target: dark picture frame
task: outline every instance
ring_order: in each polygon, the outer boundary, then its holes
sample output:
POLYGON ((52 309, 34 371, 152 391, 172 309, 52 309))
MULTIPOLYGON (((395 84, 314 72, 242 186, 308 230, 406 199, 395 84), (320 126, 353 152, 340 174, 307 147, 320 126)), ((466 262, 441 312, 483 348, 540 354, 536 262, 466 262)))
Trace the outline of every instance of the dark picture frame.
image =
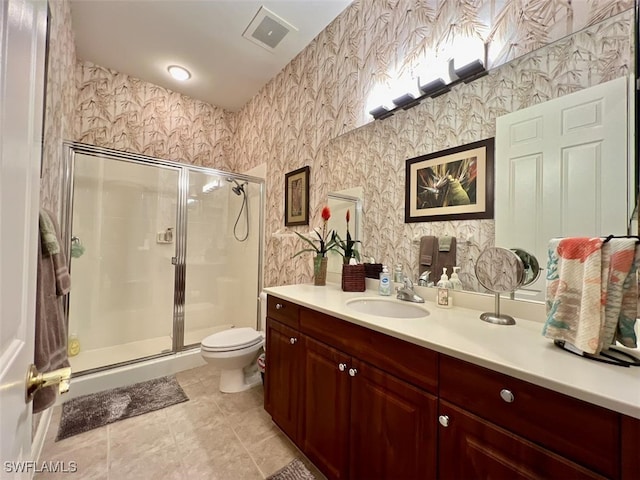
POLYGON ((306 166, 285 174, 285 226, 300 226, 309 224, 309 185, 310 167, 306 166))
POLYGON ((406 160, 405 207, 405 223, 457 220, 482 219, 492 219, 494 214, 494 137, 406 160))

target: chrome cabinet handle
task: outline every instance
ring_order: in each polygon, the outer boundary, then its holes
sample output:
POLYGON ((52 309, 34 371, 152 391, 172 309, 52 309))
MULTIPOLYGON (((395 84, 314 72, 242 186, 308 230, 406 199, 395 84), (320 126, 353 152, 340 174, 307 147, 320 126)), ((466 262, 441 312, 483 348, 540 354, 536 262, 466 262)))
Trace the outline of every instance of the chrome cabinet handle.
POLYGON ((448 427, 449 425, 449 419, 448 415, 440 415, 438 419, 440 424, 444 427, 448 427))
POLYGON ((357 369, 353 368, 350 368, 348 372, 350 376, 354 377, 358 374, 357 369))
POLYGON ((347 366, 345 363, 340 363, 339 362, 338 367, 341 372, 344 372, 346 370, 347 366))
POLYGON ((500 395, 503 400, 508 403, 513 403, 515 399, 515 397, 511 391, 507 389, 503 389, 500 391, 500 395))
POLYGON ((280 310, 284 308, 284 305, 279 303, 277 303, 275 307, 276 307, 277 310, 280 310))
POLYGON ((291 337, 290 340, 290 342, 292 345, 296 343, 297 342, 297 338, 293 337, 291 337))

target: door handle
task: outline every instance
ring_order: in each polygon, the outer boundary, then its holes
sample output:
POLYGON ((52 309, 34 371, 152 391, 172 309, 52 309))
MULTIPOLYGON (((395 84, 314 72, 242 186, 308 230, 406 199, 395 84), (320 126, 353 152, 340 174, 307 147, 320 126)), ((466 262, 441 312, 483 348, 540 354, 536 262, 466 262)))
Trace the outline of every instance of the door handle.
POLYGON ((70 387, 71 374, 72 372, 70 366, 45 373, 39 373, 35 365, 31 364, 27 373, 25 395, 25 402, 27 403, 33 399, 33 397, 37 391, 43 388, 54 385, 58 385, 58 393, 63 394, 68 392, 70 387))

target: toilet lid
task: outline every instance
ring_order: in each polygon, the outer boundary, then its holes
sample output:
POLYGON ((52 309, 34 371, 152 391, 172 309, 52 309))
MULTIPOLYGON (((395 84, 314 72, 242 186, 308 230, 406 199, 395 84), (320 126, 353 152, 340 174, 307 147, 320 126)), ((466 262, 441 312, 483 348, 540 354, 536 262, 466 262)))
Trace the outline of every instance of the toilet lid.
POLYGON ((261 333, 252 328, 243 327, 241 328, 234 328, 213 334, 207 337, 201 342, 201 346, 205 349, 210 350, 233 350, 248 347, 256 344, 262 341, 263 337, 261 333))

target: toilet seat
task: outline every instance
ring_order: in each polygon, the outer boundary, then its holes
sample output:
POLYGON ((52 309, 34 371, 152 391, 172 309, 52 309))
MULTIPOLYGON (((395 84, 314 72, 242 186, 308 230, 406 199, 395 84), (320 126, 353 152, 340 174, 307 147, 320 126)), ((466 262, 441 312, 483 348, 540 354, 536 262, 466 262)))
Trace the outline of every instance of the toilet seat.
POLYGON ((201 343, 201 350, 209 352, 221 352, 239 350, 251 347, 260 343, 263 341, 263 334, 252 328, 243 327, 241 328, 234 328, 213 334, 205 338, 201 343))

